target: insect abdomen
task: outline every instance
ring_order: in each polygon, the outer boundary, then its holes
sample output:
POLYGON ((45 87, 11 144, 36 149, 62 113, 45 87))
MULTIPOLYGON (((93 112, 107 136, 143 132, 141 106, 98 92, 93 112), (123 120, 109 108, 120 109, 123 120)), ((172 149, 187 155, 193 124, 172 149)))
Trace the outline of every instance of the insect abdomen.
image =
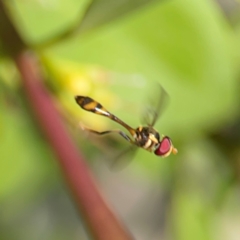
POLYGON ((110 114, 102 105, 91 98, 90 97, 80 96, 75 96, 76 103, 77 102, 80 106, 80 107, 87 111, 88 111, 101 115, 106 116, 110 116, 110 114))
POLYGON ((75 96, 75 99, 78 104, 82 109, 107 117, 120 124, 128 130, 131 134, 133 137, 135 134, 135 130, 114 115, 107 111, 102 105, 91 98, 90 97, 80 96, 75 96))

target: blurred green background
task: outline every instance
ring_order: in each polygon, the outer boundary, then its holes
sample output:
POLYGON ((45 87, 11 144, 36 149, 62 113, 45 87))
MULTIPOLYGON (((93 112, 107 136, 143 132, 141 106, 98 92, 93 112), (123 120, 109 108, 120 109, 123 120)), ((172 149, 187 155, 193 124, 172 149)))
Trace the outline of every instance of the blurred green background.
MULTIPOLYGON (((73 136, 86 157, 107 200, 138 240, 152 239, 181 240, 226 240, 240 239, 240 209, 239 205, 240 157, 239 79, 240 54, 240 2, 232 0, 206 1, 177 0, 149 1, 147 5, 142 5, 145 1, 117 1, 100 0, 93 2, 93 11, 87 11, 92 1, 62 0, 20 0, 6 2, 12 20, 23 38, 35 51, 39 58, 39 65, 43 71, 47 85, 73 136), (79 94, 92 96, 101 102, 107 108, 132 126, 137 127, 141 122, 140 112, 149 96, 157 100, 158 96, 153 87, 155 82, 160 83, 170 95, 170 101, 163 115, 156 125, 156 129, 172 138, 174 145, 179 151, 178 155, 162 159, 140 149, 128 167, 118 172, 112 172, 104 161, 104 153, 109 152, 108 143, 93 137, 85 138, 78 127, 79 120, 98 130, 118 127, 107 119, 82 111, 74 101, 74 95, 79 94), (70 32, 69 36, 58 40, 60 34, 68 29, 79 30, 70 32), (81 21, 80 29, 76 29, 81 21)), ((33 118, 23 91, 19 77, 11 61, 3 57, 0 50, 0 145, 0 238, 12 240, 27 239, 89 239, 80 218, 76 212, 60 170, 50 149, 33 118)), ((115 148, 121 150, 123 146, 118 144, 115 148)))

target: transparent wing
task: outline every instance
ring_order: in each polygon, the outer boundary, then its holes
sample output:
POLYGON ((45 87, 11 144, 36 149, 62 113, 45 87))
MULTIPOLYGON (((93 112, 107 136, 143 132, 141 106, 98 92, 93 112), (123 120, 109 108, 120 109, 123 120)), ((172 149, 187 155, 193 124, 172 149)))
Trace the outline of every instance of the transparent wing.
POLYGON ((142 122, 148 125, 149 126, 154 126, 157 121, 162 114, 169 100, 169 96, 163 87, 158 83, 155 84, 155 86, 150 93, 151 96, 149 97, 146 105, 143 113, 142 122))
POLYGON ((135 154, 139 147, 132 145, 130 146, 118 154, 113 157, 109 160, 110 166, 109 166, 111 170, 115 171, 119 171, 126 167, 133 159, 135 154))
MULTIPOLYGON (((84 127, 84 131, 82 127, 80 128, 88 139, 89 140, 87 146, 91 143, 97 147, 96 152, 98 152, 97 154, 101 159, 105 161, 110 170, 117 171, 121 170, 127 166, 131 161, 134 157, 135 152, 138 148, 133 142, 131 143, 127 141, 126 141, 117 134, 111 133, 113 134, 107 134, 102 135, 102 134, 93 130, 86 129, 85 125, 84 127)), ((92 149, 91 154, 96 151, 94 150, 92 149)), ((103 132, 103 133, 108 132, 113 132, 111 131, 112 130, 108 131, 103 132)), ((82 141, 85 142, 87 141, 82 141)))

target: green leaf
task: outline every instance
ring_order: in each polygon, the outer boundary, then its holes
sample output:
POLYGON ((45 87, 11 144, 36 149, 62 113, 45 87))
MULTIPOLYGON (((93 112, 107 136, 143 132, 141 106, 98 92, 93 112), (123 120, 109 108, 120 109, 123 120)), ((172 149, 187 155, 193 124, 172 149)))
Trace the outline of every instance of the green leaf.
POLYGON ((86 12, 80 26, 79 31, 82 32, 98 27, 104 24, 109 23, 125 15, 142 7, 150 3, 156 2, 156 0, 124 0, 126 1, 118 0, 114 1, 108 0, 93 0, 92 3, 89 8, 86 12))

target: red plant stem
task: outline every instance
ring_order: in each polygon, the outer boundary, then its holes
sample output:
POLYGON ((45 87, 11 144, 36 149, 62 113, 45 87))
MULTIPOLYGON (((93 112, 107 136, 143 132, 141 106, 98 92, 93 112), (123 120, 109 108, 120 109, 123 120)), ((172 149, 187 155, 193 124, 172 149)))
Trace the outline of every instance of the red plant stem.
POLYGON ((53 104, 49 95, 40 78, 40 76, 37 72, 37 65, 31 56, 32 55, 22 52, 15 59, 16 64, 21 74, 24 88, 29 101, 40 125, 47 138, 49 143, 56 154, 58 160, 68 184, 74 196, 77 206, 81 213, 94 239, 103 240, 122 240, 133 239, 128 232, 120 223, 106 204, 99 192, 89 171, 82 156, 80 155, 78 150, 65 128, 57 111, 53 104))
MULTIPOLYGON (((74 196, 76 204, 93 238, 99 240, 128 240, 133 239, 128 232, 120 223, 106 204, 101 196, 87 167, 84 160, 78 150, 65 128, 47 90, 44 86, 41 76, 38 71, 38 66, 31 55, 24 51, 27 47, 16 30, 9 18, 3 2, 3 0, 0 0, 0 34, 1 46, 7 56, 12 57, 16 64, 21 75, 23 84, 26 94, 38 121, 49 143, 56 155, 68 185, 74 196)), ((73 97, 73 105, 75 103, 73 97)))

